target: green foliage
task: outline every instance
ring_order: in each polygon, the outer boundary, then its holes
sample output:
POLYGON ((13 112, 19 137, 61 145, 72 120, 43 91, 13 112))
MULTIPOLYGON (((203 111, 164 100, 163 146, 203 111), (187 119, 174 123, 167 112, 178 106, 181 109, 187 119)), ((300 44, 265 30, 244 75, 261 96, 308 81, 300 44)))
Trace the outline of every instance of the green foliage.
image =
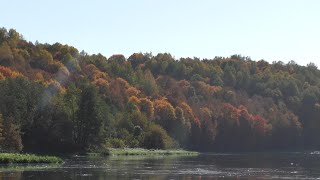
POLYGON ((5 152, 3 151, 12 152, 17 152, 21 151, 23 146, 22 145, 20 133, 20 131, 18 127, 16 125, 12 124, 12 118, 7 119, 9 120, 4 121, 4 120, 1 113, 0 116, 0 152, 5 152))
POLYGON ((77 118, 75 125, 76 133, 76 143, 80 146, 87 148, 91 145, 98 145, 102 143, 101 134, 103 134, 104 120, 104 108, 103 103, 99 97, 96 88, 92 86, 89 86, 84 88, 82 92, 80 97, 79 108, 77 118))
POLYGON ((62 59, 62 63, 67 67, 70 72, 79 72, 80 70, 80 66, 77 60, 78 59, 73 58, 69 53, 65 55, 62 59))
POLYGON ((12 52, 9 46, 6 42, 5 42, 1 44, 0 49, 0 65, 5 66, 9 66, 13 65, 13 61, 14 57, 12 52))
POLYGON ((147 132, 144 142, 144 147, 148 149, 169 149, 174 147, 174 145, 173 141, 170 137, 162 127, 158 125, 151 125, 149 132, 147 132))
POLYGON ((20 40, 22 39, 19 33, 14 29, 10 29, 8 33, 9 37, 8 38, 8 42, 11 47, 16 47, 20 40))
POLYGON ((143 147, 153 149, 165 149, 179 146, 185 148, 207 151, 217 150, 226 151, 276 149, 283 149, 304 147, 309 148, 320 148, 319 138, 320 96, 320 71, 312 62, 305 67, 298 65, 292 61, 286 64, 280 61, 271 64, 263 60, 257 62, 240 55, 233 55, 229 57, 217 57, 213 59, 186 58, 176 59, 169 53, 160 53, 154 56, 150 53, 135 53, 127 59, 122 55, 114 55, 108 58, 100 54, 90 55, 71 46, 58 43, 52 44, 31 43, 24 40, 20 34, 12 29, 0 28, 0 115, 0 143, 1 151, 20 151, 23 146, 23 151, 55 151, 66 152, 94 150, 105 147, 143 147))
POLYGON ((19 127, 11 122, 10 121, 12 121, 10 118, 8 123, 5 123, 4 129, 5 127, 4 136, 4 140, 3 147, 4 145, 4 150, 10 152, 19 152, 21 151, 23 147, 21 138, 20 134, 20 130, 19 127))
POLYGON ((141 84, 143 89, 146 94, 146 95, 151 96, 152 96, 158 93, 158 87, 156 83, 155 79, 151 72, 148 70, 144 72, 144 75, 141 80, 141 84))
POLYGON ((111 138, 109 139, 108 139, 105 146, 108 148, 123 148, 125 147, 125 143, 122 139, 116 138, 111 138))
POLYGON ((235 67, 229 66, 228 63, 224 69, 224 75, 223 80, 225 85, 229 86, 234 87, 236 83, 236 72, 234 68, 235 67))
POLYGON ((108 155, 117 156, 133 156, 148 155, 152 156, 157 155, 174 155, 191 156, 195 156, 199 154, 199 153, 191 151, 179 150, 156 150, 154 149, 150 150, 139 148, 109 148, 108 151, 108 155))
POLYGON ((0 153, 0 164, 17 163, 61 163, 63 162, 61 158, 53 156, 39 156, 31 154, 23 154, 5 153, 0 153))

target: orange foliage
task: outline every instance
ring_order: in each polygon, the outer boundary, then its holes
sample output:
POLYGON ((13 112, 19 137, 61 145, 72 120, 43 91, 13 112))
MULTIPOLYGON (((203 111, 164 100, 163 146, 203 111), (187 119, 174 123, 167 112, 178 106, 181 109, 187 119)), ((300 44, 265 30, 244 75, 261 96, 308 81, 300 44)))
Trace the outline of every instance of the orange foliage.
POLYGON ((169 120, 175 120, 175 112, 173 106, 165 99, 157 99, 159 100, 155 100, 154 104, 155 106, 155 110, 157 118, 169 120))
POLYGON ((66 90, 63 86, 62 87, 60 83, 55 80, 51 80, 44 83, 44 84, 51 92, 64 93, 66 92, 66 90))
POLYGON ((41 81, 45 80, 44 79, 44 78, 41 72, 36 72, 35 76, 34 76, 36 80, 41 81))
POLYGON ((147 98, 141 98, 140 101, 141 111, 146 113, 146 114, 148 118, 149 119, 153 119, 154 115, 154 106, 152 101, 147 98))
POLYGON ((4 78, 15 78, 23 76, 22 74, 9 68, 9 67, 0 66, 0 73, 3 75, 0 75, 4 78))
POLYGON ((156 122, 163 126, 165 130, 167 130, 169 134, 172 134, 174 132, 174 128, 176 123, 176 117, 175 110, 171 104, 165 99, 164 98, 162 99, 155 100, 154 104, 155 106, 155 118, 156 122))
POLYGON ((197 81, 199 82, 196 82, 196 86, 198 87, 200 93, 207 97, 213 96, 213 95, 222 90, 222 87, 218 86, 212 86, 201 81, 197 81))
POLYGON ((110 102, 116 105, 120 108, 122 109, 124 108, 126 103, 127 103, 128 98, 129 98, 126 92, 127 90, 130 86, 128 82, 121 78, 116 78, 115 80, 111 81, 108 87, 108 93, 107 95, 110 102))
POLYGON ((87 65, 86 65, 84 69, 85 72, 91 80, 93 80, 101 78, 107 79, 108 77, 107 73, 103 72, 100 71, 95 65, 91 64, 87 65))
POLYGON ((130 106, 134 108, 132 109, 140 113, 140 100, 135 96, 131 96, 128 101, 129 105, 132 105, 130 106))
POLYGON ((239 110, 235 107, 228 103, 225 103, 223 106, 222 112, 224 114, 222 115, 225 120, 227 120, 227 122, 231 125, 235 125, 239 126, 240 125, 239 121, 240 113, 239 115, 239 110))
POLYGON ((211 119, 212 119, 212 112, 209 108, 205 107, 200 109, 201 115, 201 119, 205 121, 211 119))
POLYGON ((121 87, 125 88, 129 88, 130 86, 128 82, 122 78, 118 77, 117 79, 116 77, 116 83, 118 83, 121 87))
POLYGON ((267 124, 267 120, 258 115, 252 117, 252 128, 260 135, 266 135, 268 130, 270 129, 270 125, 267 124))
POLYGON ((98 87, 103 86, 107 87, 108 85, 108 81, 102 78, 97 78, 99 79, 96 79, 93 83, 98 86, 98 87))
POLYGON ((140 94, 140 90, 139 90, 134 87, 130 87, 126 90, 126 94, 130 97, 131 96, 138 96, 140 94))
POLYGON ((109 85, 108 81, 102 78, 99 78, 95 80, 94 79, 93 84, 94 84, 99 88, 99 92, 103 94, 105 94, 107 91, 109 85))
POLYGON ((248 121, 250 121, 252 119, 252 115, 250 114, 249 113, 246 107, 242 105, 240 107, 239 105, 238 111, 241 117, 248 121))
POLYGON ((5 79, 5 77, 0 71, 0 80, 1 80, 5 79))
POLYGON ((186 102, 182 102, 180 105, 181 108, 183 109, 185 117, 190 121, 190 123, 194 125, 199 128, 201 127, 201 123, 199 119, 196 117, 195 116, 192 109, 186 102))
POLYGON ((131 96, 128 101, 130 103, 132 103, 138 107, 140 106, 140 100, 135 96, 131 96))
POLYGON ((213 119, 213 114, 211 110, 209 108, 205 107, 200 109, 202 122, 202 129, 204 132, 206 136, 210 141, 211 142, 213 142, 215 139, 217 131, 217 124, 214 118, 213 119))
POLYGON ((99 71, 95 71, 93 75, 92 74, 92 79, 96 79, 101 78, 107 79, 108 77, 107 73, 106 73, 99 71))
POLYGON ((234 107, 230 104, 224 104, 223 109, 223 117, 229 124, 230 125, 234 125, 235 122, 237 126, 237 127, 242 128, 239 126, 244 125, 241 123, 248 123, 253 131, 259 134, 260 135, 264 136, 271 130, 271 126, 266 119, 258 115, 254 115, 250 114, 245 106, 239 106, 239 108, 234 107), (242 120, 244 121, 240 121, 240 119, 242 120))

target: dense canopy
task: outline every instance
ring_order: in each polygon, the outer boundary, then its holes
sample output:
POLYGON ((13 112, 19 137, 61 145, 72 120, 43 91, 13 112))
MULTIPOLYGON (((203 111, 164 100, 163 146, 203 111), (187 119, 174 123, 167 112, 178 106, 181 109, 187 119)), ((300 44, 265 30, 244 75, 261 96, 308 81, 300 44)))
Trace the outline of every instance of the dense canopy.
POLYGON ((12 29, 0 28, 0 151, 48 151, 67 152, 92 150, 108 147, 140 147, 152 149, 183 148, 204 151, 251 151, 271 149, 320 148, 320 77, 320 72, 313 63, 301 67, 293 61, 286 64, 279 61, 271 64, 263 60, 254 61, 247 57, 236 55, 211 59, 185 58, 176 59, 168 53, 153 55, 149 53, 134 53, 128 59, 122 55, 114 55, 108 58, 100 54, 90 55, 71 46, 56 43, 52 45, 28 42, 19 33, 12 29))

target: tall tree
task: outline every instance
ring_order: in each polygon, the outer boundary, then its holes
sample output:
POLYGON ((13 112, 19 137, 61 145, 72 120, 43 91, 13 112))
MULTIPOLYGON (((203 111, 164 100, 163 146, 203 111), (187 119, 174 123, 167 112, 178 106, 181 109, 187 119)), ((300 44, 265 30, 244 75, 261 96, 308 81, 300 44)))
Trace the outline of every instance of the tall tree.
POLYGON ((105 115, 104 109, 104 105, 97 93, 97 89, 91 85, 85 87, 82 92, 80 98, 79 108, 76 125, 76 143, 83 148, 87 148, 91 146, 98 146, 102 143, 103 139, 104 121, 105 115))

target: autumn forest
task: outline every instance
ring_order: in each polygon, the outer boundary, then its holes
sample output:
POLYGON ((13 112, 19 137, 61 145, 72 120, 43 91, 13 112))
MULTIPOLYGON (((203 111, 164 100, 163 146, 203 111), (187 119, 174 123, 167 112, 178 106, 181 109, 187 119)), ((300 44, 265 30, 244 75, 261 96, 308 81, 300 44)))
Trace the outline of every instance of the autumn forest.
POLYGON ((127 58, 122 55, 113 55, 108 58, 100 54, 90 55, 71 46, 58 43, 52 44, 33 43, 26 40, 14 29, 0 28, 0 152, 69 152, 92 151, 105 148, 139 147, 149 149, 170 149, 181 148, 190 150, 223 152, 232 151, 260 151, 271 150, 320 149, 320 72, 313 62, 303 67, 292 61, 285 63, 279 61, 271 63, 263 60, 255 61, 240 55, 233 55, 229 57, 217 57, 213 59, 183 58, 177 59, 169 53, 162 53, 155 55, 151 53, 135 53, 127 58))

